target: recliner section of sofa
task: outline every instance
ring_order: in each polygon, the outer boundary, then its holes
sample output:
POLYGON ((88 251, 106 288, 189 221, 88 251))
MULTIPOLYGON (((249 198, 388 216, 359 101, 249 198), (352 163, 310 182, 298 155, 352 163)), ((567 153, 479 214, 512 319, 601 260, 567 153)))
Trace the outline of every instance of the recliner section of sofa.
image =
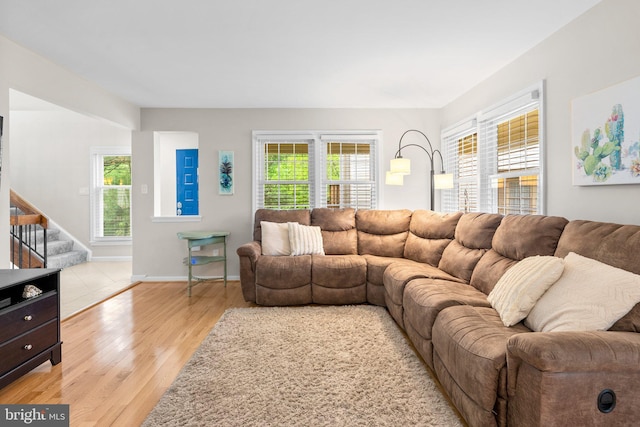
POLYGON ((640 227, 587 221, 571 221, 555 216, 469 213, 442 214, 430 211, 387 210, 315 209, 311 211, 257 211, 253 241, 239 247, 242 291, 246 300, 266 305, 370 303, 385 306, 440 382, 444 390, 470 426, 627 425, 640 417, 640 406, 634 404, 640 388, 640 303, 607 331, 579 332, 532 332, 522 323, 506 328, 486 297, 504 273, 521 259, 537 255, 553 255, 564 258, 570 251, 640 275, 640 227), (260 220, 279 222, 293 221, 321 226, 326 256, 273 257, 260 255, 260 220), (607 414, 597 408, 598 393, 606 389, 614 390, 619 399, 616 408, 607 414))

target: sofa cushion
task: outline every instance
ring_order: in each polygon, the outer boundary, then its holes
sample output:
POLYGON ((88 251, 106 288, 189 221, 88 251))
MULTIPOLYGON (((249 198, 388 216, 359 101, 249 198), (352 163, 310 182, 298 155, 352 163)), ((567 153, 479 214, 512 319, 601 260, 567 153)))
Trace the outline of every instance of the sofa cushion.
POLYGON ((412 213, 408 237, 404 249, 404 258, 432 265, 437 266, 444 250, 454 237, 456 226, 462 214, 461 212, 443 214, 431 211, 423 210, 417 210, 412 213))
POLYGON ((507 400, 506 379, 506 344, 510 337, 517 334, 530 331, 523 325, 519 324, 509 328, 504 326, 498 314, 493 308, 460 305, 442 310, 433 325, 433 346, 435 370, 439 378, 450 378, 452 381, 442 381, 448 395, 454 397, 454 402, 467 421, 473 421, 478 425, 494 425, 495 417, 502 418, 506 414, 500 414, 507 406, 499 404, 507 400), (455 402, 456 397, 468 398, 469 402, 455 402))
POLYGON ((454 241, 450 243, 444 251, 440 262, 438 268, 454 276, 462 279, 467 283, 470 281, 473 271, 477 263, 487 250, 485 249, 471 249, 464 246, 454 240, 454 241))
POLYGON ((485 295, 469 285, 440 279, 421 278, 410 281, 404 288, 403 305, 404 311, 403 322, 409 336, 416 346, 427 364, 433 369, 431 349, 432 328, 435 321, 441 311, 446 308, 457 305, 469 305, 485 307, 491 307, 485 295))
POLYGON ((365 259, 358 255, 330 255, 326 256, 312 256, 312 298, 314 303, 323 304, 355 304, 367 302, 366 276, 367 266, 365 259))
POLYGON ((404 248, 408 233, 411 216, 411 210, 358 210, 356 213, 356 221, 358 232, 358 253, 362 255, 366 254, 390 257, 402 258, 404 252, 404 248))
POLYGON ((551 256, 534 256, 523 259, 510 268, 498 281, 493 289, 489 294, 487 299, 499 314, 505 326, 511 326, 518 323, 526 317, 536 303, 548 288, 558 280, 563 271, 564 263, 562 258, 551 256))
POLYGON ((452 276, 444 271, 430 265, 408 260, 400 259, 389 265, 384 272, 383 281, 388 294, 393 302, 397 304, 402 304, 403 295, 406 284, 412 280, 420 278, 429 278, 446 280, 454 282, 464 283, 462 279, 452 276))
POLYGON ((295 256, 304 255, 324 255, 322 234, 319 226, 311 226, 301 225, 290 221, 288 224, 290 248, 291 248, 291 255, 295 256))
POLYGON ((357 254, 357 234, 355 218, 355 209, 351 208, 338 209, 322 208, 314 208, 311 213, 311 225, 318 226, 321 228, 323 241, 324 251, 326 255, 342 255, 357 254))
POLYGON ((474 268, 480 259, 487 251, 491 246, 492 237, 496 230, 502 219, 502 215, 496 214, 474 213, 468 213, 461 216, 456 227, 455 234, 455 240, 446 247, 439 262, 438 267, 444 271, 467 282, 471 279, 474 268))
POLYGON ((361 255, 366 260, 367 268, 367 301, 368 303, 380 306, 385 306, 385 295, 383 277, 384 272, 389 265, 399 260, 396 258, 384 257, 373 255, 361 255))
POLYGON ((565 267, 562 276, 537 302, 524 323, 533 330, 542 332, 606 330, 631 310, 640 300, 640 275, 629 272, 571 252, 565 258, 565 267))
POLYGON ((561 235, 568 221, 566 218, 554 216, 534 215, 506 215, 496 231, 492 241, 491 247, 502 256, 515 260, 521 260, 527 257, 538 255, 554 255, 561 235))
POLYGON ((262 305, 289 305, 308 304, 312 302, 311 293, 311 255, 295 256, 260 256, 256 262, 256 303, 262 305))
POLYGON ((516 262, 528 257, 538 255, 554 255, 560 237, 567 222, 566 218, 537 215, 507 215, 503 219, 496 231, 492 241, 492 249, 478 262, 471 277, 470 284, 488 295, 502 275, 516 262))
POLYGON ((385 303, 390 313, 398 325, 404 328, 403 297, 406 284, 415 279, 424 278, 440 279, 455 282, 463 282, 463 280, 455 277, 431 265, 405 259, 399 259, 389 265, 384 272, 383 278, 385 293, 385 303))
POLYGON ((640 263, 637 256, 640 252, 640 225, 624 225, 591 221, 575 220, 567 224, 559 240, 555 256, 564 257, 570 252, 574 252, 588 258, 594 259, 603 263, 635 273, 640 275, 640 263))
POLYGON ((294 210, 283 210, 259 209, 255 211, 254 224, 253 241, 262 241, 261 225, 261 221, 275 222, 279 223, 296 222, 303 225, 310 225, 310 210, 306 209, 294 210))
POLYGON ((461 216, 456 227, 455 234, 455 240, 465 247, 472 249, 487 249, 491 248, 492 240, 497 229, 503 220, 503 216, 499 214, 481 213, 466 213, 461 216))

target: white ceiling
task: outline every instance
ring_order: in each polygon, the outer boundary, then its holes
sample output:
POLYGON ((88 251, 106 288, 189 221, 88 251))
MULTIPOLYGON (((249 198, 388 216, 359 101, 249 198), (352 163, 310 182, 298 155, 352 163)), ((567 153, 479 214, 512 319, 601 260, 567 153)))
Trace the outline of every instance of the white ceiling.
POLYGON ((141 107, 198 107, 243 108, 247 107, 392 108, 419 108, 440 107, 455 99, 593 6, 601 0, 207 0, 0 0, 0 34, 74 72, 141 107))

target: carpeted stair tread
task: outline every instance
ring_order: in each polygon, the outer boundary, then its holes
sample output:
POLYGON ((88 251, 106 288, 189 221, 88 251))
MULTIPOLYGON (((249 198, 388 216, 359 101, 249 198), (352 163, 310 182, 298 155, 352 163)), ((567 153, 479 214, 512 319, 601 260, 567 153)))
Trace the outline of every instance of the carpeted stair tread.
POLYGON ((86 251, 76 250, 66 252, 59 254, 47 257, 47 267, 52 268, 63 268, 68 267, 85 262, 87 259, 87 255, 86 251))

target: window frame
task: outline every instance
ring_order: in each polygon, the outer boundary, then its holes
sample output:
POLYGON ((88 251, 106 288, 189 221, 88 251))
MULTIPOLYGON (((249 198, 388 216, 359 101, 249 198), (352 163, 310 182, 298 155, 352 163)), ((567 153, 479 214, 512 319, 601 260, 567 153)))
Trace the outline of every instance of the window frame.
POLYGON ((514 178, 535 175, 537 180, 536 214, 546 214, 545 136, 544 81, 540 81, 458 123, 442 131, 441 137, 446 170, 454 174, 454 189, 441 191, 441 206, 443 212, 463 211, 465 206, 460 206, 460 184, 457 153, 459 140, 475 133, 477 137, 478 151, 478 166, 477 181, 478 201, 475 211, 496 213, 500 212, 496 184, 498 179, 514 178), (538 167, 515 172, 498 172, 498 160, 497 133, 493 133, 493 127, 538 109, 538 167))
MULTIPOLYGON (((371 186, 371 209, 378 208, 380 201, 380 188, 381 184, 379 176, 382 141, 382 132, 377 130, 322 131, 316 130, 290 131, 261 131, 257 130, 252 132, 253 148, 253 183, 252 206, 254 212, 263 206, 261 186, 265 184, 264 175, 264 144, 271 142, 307 143, 309 147, 309 208, 327 207, 327 191, 325 187, 334 181, 327 179, 327 172, 328 157, 327 150, 328 144, 338 142, 343 143, 347 142, 366 143, 370 144, 370 180, 365 182, 371 186)), ((339 180, 337 185, 350 184, 361 184, 366 181, 339 180)), ((338 207, 351 207, 358 208, 358 206, 346 206, 342 205, 338 207)))
POLYGON ((127 156, 131 158, 131 146, 110 146, 108 147, 91 147, 90 151, 91 159, 90 221, 90 242, 92 245, 131 244, 133 231, 132 210, 132 198, 133 185, 128 185, 108 186, 104 185, 104 157, 117 156, 127 156), (102 229, 103 219, 103 200, 101 196, 103 190, 111 187, 118 188, 124 188, 129 190, 129 204, 130 232, 129 236, 109 236, 99 235, 99 230, 102 229))

